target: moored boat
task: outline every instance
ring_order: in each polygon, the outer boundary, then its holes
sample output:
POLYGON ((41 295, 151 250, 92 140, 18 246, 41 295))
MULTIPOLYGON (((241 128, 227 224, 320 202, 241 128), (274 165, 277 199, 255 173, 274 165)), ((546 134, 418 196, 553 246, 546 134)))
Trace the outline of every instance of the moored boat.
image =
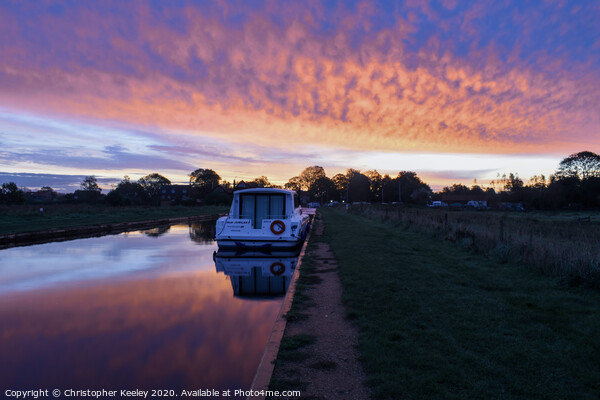
POLYGON ((229 215, 217 219, 215 238, 220 248, 225 248, 271 250, 286 249, 299 247, 306 238, 310 225, 309 215, 303 214, 298 197, 295 191, 282 189, 268 188, 259 188, 242 190, 235 192, 229 215))

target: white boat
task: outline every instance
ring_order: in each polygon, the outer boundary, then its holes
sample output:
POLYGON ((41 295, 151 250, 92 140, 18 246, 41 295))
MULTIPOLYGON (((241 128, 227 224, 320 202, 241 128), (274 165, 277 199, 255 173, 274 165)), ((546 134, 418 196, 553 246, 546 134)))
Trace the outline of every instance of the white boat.
POLYGON ((259 188, 235 191, 233 200, 229 214, 217 220, 215 237, 219 248, 256 249, 267 251, 271 250, 295 248, 301 245, 307 236, 310 225, 310 217, 302 211, 296 191, 271 188, 259 188))

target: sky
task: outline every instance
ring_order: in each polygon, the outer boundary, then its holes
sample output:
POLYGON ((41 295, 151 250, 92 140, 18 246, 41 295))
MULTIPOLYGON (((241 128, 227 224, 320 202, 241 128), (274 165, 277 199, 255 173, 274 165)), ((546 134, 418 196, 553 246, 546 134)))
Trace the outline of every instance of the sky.
POLYGON ((86 175, 95 175, 106 190, 127 175, 135 179, 156 171, 175 182, 185 182, 189 173, 198 168, 210 168, 229 181, 267 176, 271 182, 282 184, 311 164, 322 166, 330 177, 349 168, 395 174, 402 170, 412 170, 435 189, 454 183, 485 184, 499 174, 513 172, 526 181, 535 174, 552 174, 563 157, 584 150, 600 153, 600 3, 596 1, 409 0, 403 1, 305 1, 70 1, 0 1, 0 182, 14 181, 31 189, 49 184, 59 190, 72 192, 86 175))

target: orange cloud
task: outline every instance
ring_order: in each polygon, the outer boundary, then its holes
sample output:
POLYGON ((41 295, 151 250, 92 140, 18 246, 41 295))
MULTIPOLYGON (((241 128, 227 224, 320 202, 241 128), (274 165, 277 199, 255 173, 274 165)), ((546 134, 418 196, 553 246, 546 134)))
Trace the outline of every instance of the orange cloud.
MULTIPOLYGON (((126 72, 115 59, 108 66, 94 67, 81 63, 62 68, 15 68, 7 61, 0 65, 0 73, 16 85, 0 94, 0 105, 87 118, 107 119, 238 142, 283 148, 308 144, 355 150, 431 151, 446 152, 541 152, 578 150, 582 144, 596 146, 600 120, 596 109, 600 99, 599 75, 576 63, 568 70, 561 65, 540 68, 522 63, 502 61, 492 45, 480 55, 485 58, 477 66, 449 51, 440 51, 447 43, 435 37, 415 54, 407 55, 405 40, 413 29, 410 20, 399 19, 397 27, 373 30, 367 19, 374 11, 362 4, 359 13, 341 16, 347 29, 325 35, 317 33, 309 14, 296 18, 287 18, 285 24, 278 25, 258 13, 251 14, 236 28, 189 7, 183 15, 188 28, 185 34, 143 15, 136 21, 139 41, 108 32, 111 51, 106 57, 130 57, 128 64, 132 72, 126 72), (360 25, 367 36, 359 43, 354 43, 348 31, 354 25, 360 25), (161 60, 153 68, 153 57, 161 60)), ((475 29, 470 23, 484 12, 476 7, 465 18, 465 33, 475 29)), ((79 26, 85 35, 100 34, 91 28, 79 26)), ((427 15, 437 18, 432 10, 424 8, 427 15)), ((92 50, 82 45, 81 53, 92 50)), ((453 9, 455 2, 444 3, 453 9)))

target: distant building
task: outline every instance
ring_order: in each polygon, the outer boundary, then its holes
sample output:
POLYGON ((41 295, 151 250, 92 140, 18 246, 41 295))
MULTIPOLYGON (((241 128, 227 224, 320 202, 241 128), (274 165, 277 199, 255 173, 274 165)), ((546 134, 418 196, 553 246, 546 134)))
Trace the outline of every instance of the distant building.
POLYGON ((188 185, 165 185, 161 186, 160 190, 161 200, 161 204, 168 204, 172 202, 177 202, 187 200, 193 198, 191 191, 191 187, 188 183, 188 185))
POLYGON ((225 187, 221 185, 217 186, 211 193, 218 193, 231 194, 233 193, 233 189, 225 187))
POLYGON ((57 196, 57 193, 53 191, 45 190, 39 190, 35 192, 27 192, 25 193, 27 201, 30 202, 50 202, 54 200, 57 196))
POLYGON ((90 190, 76 190, 73 194, 73 199, 79 202, 90 203, 94 203, 98 202, 102 200, 102 195, 100 191, 90 190))
POLYGON ((234 186, 234 191, 239 190, 254 188, 258 188, 259 187, 257 183, 255 182, 246 182, 242 180, 234 186))

